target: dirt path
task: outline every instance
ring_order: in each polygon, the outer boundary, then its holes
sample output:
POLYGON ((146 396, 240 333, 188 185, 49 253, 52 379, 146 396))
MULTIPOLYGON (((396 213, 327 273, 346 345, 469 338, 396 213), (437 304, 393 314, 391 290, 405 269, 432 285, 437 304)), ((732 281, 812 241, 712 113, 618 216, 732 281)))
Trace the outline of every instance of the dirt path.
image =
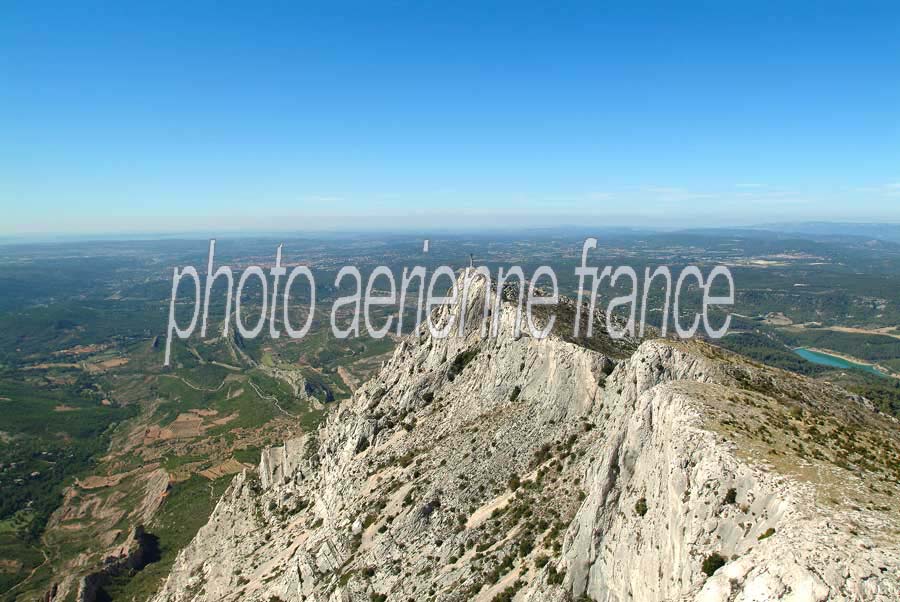
POLYGON ((276 397, 271 395, 264 395, 259 389, 252 379, 248 378, 248 382, 255 392, 261 399, 265 400, 272 401, 276 408, 282 413, 289 417, 295 419, 299 419, 299 416, 296 416, 288 412, 281 407, 276 397))
POLYGON ((223 362, 217 361, 211 361, 210 363, 217 366, 222 367, 235 372, 241 372, 241 367, 231 365, 223 362))
POLYGON ((827 330, 846 333, 885 336, 900 339, 900 334, 893 332, 896 329, 893 327, 886 327, 875 329, 867 329, 854 327, 836 326, 817 326, 813 328, 809 327, 804 324, 796 324, 791 327, 806 330, 827 330))
POLYGON ((32 569, 29 574, 6 592, 6 595, 10 594, 23 586, 31 580, 37 572, 49 563, 50 558, 42 546, 38 549, 44 558, 44 561, 39 565, 32 569))
POLYGON ((179 380, 187 386, 195 390, 205 392, 217 392, 221 390, 226 383, 227 379, 223 379, 222 383, 217 387, 213 389, 208 388, 200 387, 188 381, 184 378, 177 375, 164 374, 160 376, 172 378, 179 380))

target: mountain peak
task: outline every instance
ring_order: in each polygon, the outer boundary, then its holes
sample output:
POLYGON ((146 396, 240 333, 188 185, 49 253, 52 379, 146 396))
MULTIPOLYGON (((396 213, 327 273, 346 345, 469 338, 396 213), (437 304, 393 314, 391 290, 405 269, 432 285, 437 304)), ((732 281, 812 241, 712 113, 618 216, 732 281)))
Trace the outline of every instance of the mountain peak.
MULTIPOLYGON (((206 525, 182 553, 156 602, 183 600, 572 600, 725 600, 830 599, 893 600, 900 591, 896 498, 898 475, 897 424, 840 389, 758 365, 700 342, 612 340, 599 328, 594 332, 610 354, 555 332, 543 339, 515 334, 516 304, 508 295, 497 308, 498 336, 484 338, 475 327, 461 336, 434 338, 425 325, 403 341, 381 371, 330 417, 319 432, 265 451, 258 473, 247 472, 237 477, 206 525)), ((481 279, 454 305, 436 309, 432 322, 442 327, 464 309, 476 316, 486 280, 481 279)))

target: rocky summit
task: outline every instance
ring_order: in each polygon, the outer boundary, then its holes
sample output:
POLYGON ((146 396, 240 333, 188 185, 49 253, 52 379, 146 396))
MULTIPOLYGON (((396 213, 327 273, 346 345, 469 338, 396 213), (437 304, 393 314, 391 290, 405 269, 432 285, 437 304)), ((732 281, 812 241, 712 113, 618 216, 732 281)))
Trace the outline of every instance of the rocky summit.
MULTIPOLYGON (((513 332, 520 315, 514 292, 504 291, 497 337, 485 337, 474 327, 464 336, 435 340, 424 326, 402 342, 380 372, 330 415, 318 432, 264 451, 258 470, 238 474, 205 525, 180 555, 155 601, 494 601, 751 601, 900 600, 900 429, 896 420, 876 412, 867 400, 833 386, 760 365, 701 342, 612 340, 603 334, 604 316, 596 314, 594 337, 580 341, 569 334, 574 304, 562 301, 553 333, 544 340, 513 332)), ((439 325, 460 314, 481 316, 485 279, 466 273, 472 281, 462 302, 435 313, 439 325)))

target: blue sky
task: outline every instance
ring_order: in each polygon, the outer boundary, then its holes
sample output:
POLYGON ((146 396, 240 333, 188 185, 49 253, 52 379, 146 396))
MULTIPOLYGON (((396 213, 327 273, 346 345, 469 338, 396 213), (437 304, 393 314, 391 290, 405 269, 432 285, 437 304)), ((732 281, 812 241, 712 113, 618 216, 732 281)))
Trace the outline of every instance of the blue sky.
POLYGON ((596 223, 648 225, 743 224, 803 219, 900 221, 900 4, 893 2, 812 2, 596 3, 544 6, 521 1, 504 3, 287 2, 279 3, 191 2, 104 3, 4 2, 0 12, 0 201, 3 207, 2 233, 168 230, 249 227, 262 229, 418 225, 596 223))

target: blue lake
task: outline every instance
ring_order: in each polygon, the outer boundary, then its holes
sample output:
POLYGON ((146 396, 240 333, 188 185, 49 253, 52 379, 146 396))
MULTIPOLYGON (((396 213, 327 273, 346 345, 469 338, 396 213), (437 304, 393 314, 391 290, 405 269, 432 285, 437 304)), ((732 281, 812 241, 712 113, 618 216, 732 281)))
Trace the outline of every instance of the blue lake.
POLYGON ((836 356, 804 348, 798 348, 793 351, 801 357, 813 363, 834 368, 848 369, 850 368, 863 370, 881 376, 885 376, 885 374, 872 366, 851 362, 836 356))

